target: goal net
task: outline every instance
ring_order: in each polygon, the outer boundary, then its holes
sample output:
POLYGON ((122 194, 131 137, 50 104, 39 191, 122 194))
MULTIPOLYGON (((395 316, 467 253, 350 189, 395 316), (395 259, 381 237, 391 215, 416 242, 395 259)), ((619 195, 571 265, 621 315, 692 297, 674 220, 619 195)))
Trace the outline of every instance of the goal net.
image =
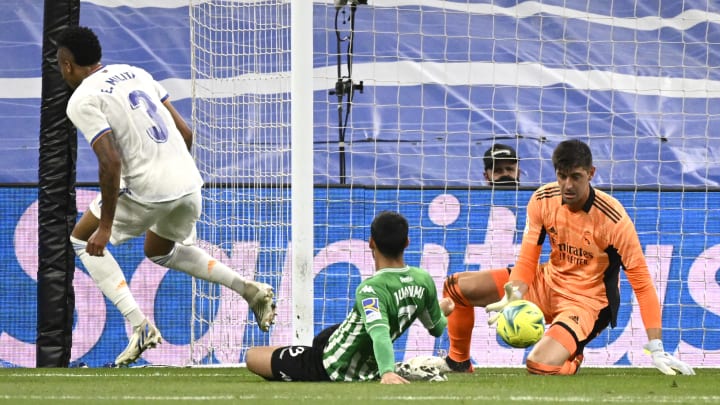
MULTIPOLYGON (((198 239, 204 241, 211 254, 237 270, 247 279, 265 282, 277 287, 282 278, 290 239, 290 120, 290 71, 289 4, 282 1, 252 2, 199 1, 190 3, 192 46, 193 123, 196 140, 195 152, 200 169, 206 181, 203 212, 198 231, 198 239)), ((269 341, 267 334, 260 332, 246 302, 230 289, 194 279, 191 340, 192 362, 196 364, 237 363, 243 358, 243 349, 253 345, 267 345, 269 341)), ((279 323, 288 322, 289 314, 283 313, 279 323)), ((291 297, 278 297, 286 302, 291 297)))
MULTIPOLYGON (((720 96, 720 59, 715 46, 720 36, 720 9, 703 1, 679 1, 663 5, 632 0, 561 2, 410 1, 392 0, 335 6, 333 1, 314 1, 311 35, 290 38, 290 1, 191 1, 193 80, 193 123, 197 138, 196 156, 207 183, 200 238, 212 252, 247 277, 272 283, 278 293, 279 317, 269 336, 258 331, 244 301, 226 290, 196 280, 194 290, 193 363, 242 363, 247 346, 293 342, 293 302, 313 303, 313 332, 341 321, 352 305, 356 285, 375 271, 367 243, 370 220, 384 208, 402 212, 412 225, 406 262, 428 269, 440 289, 446 275, 463 271, 480 271, 512 265, 521 240, 527 202, 534 188, 555 178, 550 156, 555 145, 564 139, 581 139, 591 146, 597 171, 593 184, 620 199, 635 223, 664 309, 663 320, 665 347, 695 366, 720 365, 720 293, 716 274, 720 265, 720 165, 720 109, 714 101, 720 96), (302 134, 313 146, 313 205, 304 208, 314 219, 313 294, 291 294, 291 164, 290 85, 290 45, 313 41, 313 97, 295 102, 313 104, 313 134, 302 134), (517 150, 521 172, 520 189, 493 189, 485 182, 484 152, 497 142, 517 150)), ((651 365, 641 348, 647 338, 629 282, 621 275, 621 308, 617 328, 604 332, 585 349, 588 365, 651 365)), ((500 344, 481 309, 476 310, 471 354, 475 363, 492 366, 521 365, 525 352, 500 344)), ((397 359, 442 352, 448 348, 447 337, 432 338, 417 324, 395 343, 397 359)))

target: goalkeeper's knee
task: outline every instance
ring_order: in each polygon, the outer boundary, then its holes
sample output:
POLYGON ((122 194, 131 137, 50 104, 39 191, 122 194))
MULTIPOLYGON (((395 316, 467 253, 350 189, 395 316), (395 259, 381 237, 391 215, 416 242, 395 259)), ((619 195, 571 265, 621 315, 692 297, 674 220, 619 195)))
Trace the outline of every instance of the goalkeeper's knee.
POLYGON ((583 359, 582 355, 575 355, 578 348, 577 339, 571 330, 561 323, 555 323, 546 331, 545 336, 549 337, 561 345, 567 352, 569 358, 561 365, 552 365, 543 363, 536 361, 529 357, 526 362, 526 366, 529 373, 533 374, 548 375, 571 375, 576 373, 583 359))
POLYGON ((570 328, 563 324, 564 323, 559 322, 551 325, 545 333, 545 335, 551 338, 557 342, 565 348, 571 357, 575 355, 578 348, 578 344, 577 339, 575 335, 570 328))
POLYGON ((531 374, 544 375, 555 375, 560 374, 561 366, 550 365, 537 362, 527 359, 526 364, 527 371, 531 374))
POLYGON ((452 274, 446 278, 443 287, 443 297, 448 297, 453 300, 456 306, 461 306, 470 307, 472 306, 462 292, 458 282, 458 274, 452 274))
POLYGON ((576 374, 582 362, 582 357, 581 355, 565 361, 563 365, 560 366, 544 364, 530 360, 531 359, 526 360, 526 367, 528 372, 532 374, 543 375, 571 375, 576 374))

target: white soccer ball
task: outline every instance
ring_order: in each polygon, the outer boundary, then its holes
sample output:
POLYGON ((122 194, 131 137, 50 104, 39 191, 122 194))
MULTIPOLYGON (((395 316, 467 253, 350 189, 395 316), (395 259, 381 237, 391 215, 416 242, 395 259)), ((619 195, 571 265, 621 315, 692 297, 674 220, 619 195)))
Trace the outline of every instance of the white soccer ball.
POLYGON ((509 345, 516 348, 526 348, 538 342, 542 337, 545 331, 544 324, 544 315, 537 305, 527 300, 517 300, 509 303, 502 311, 497 321, 497 333, 500 338, 509 345))

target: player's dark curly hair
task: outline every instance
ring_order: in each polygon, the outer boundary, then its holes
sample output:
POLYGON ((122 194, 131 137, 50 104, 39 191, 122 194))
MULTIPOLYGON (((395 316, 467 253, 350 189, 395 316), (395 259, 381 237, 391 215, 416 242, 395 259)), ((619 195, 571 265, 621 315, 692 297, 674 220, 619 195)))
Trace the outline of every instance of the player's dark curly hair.
POLYGON ((389 258, 398 258, 404 251, 408 237, 408 232, 409 226, 407 220, 399 213, 392 211, 382 211, 376 216, 371 225, 371 236, 375 242, 375 244, 380 253, 389 258))
POLYGON ((71 26, 60 33, 57 39, 57 44, 58 48, 67 48, 73 55, 76 64, 82 66, 90 66, 100 62, 102 55, 102 49, 99 40, 93 31, 87 27, 77 26, 71 26))
POLYGON ((578 140, 567 140, 558 144, 553 153, 552 160, 554 167, 556 171, 569 171, 578 168, 591 169, 593 164, 592 152, 587 144, 578 140))

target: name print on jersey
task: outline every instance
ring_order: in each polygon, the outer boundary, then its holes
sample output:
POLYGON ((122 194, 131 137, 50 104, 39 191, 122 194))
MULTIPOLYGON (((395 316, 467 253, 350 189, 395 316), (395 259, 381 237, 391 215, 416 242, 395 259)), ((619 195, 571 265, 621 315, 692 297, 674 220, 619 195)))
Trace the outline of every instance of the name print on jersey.
POLYGON ((116 84, 123 81, 133 79, 137 76, 131 72, 124 72, 110 77, 104 82, 109 83, 110 87, 101 89, 100 91, 106 93, 111 94, 113 91, 116 84))
POLYGON ((425 293, 425 288, 418 286, 406 286, 394 292, 393 294, 397 305, 399 305, 401 300, 408 298, 413 298, 422 299, 425 293))

